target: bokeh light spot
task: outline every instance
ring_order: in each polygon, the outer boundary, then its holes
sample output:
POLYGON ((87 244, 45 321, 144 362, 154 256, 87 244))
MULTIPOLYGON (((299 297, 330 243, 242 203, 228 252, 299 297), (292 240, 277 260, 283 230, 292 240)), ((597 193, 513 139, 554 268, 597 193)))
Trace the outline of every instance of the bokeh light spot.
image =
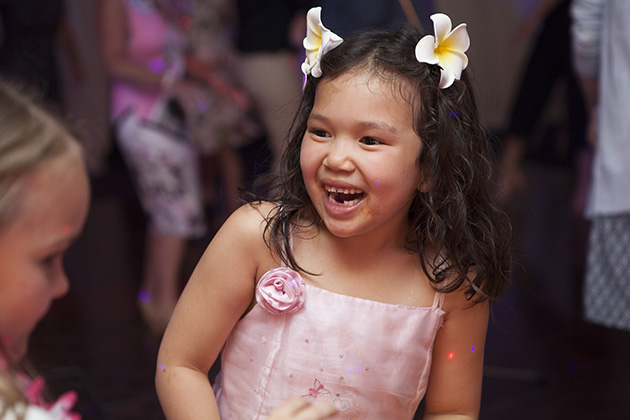
POLYGON ((191 16, 189 15, 182 15, 179 19, 179 25, 182 29, 187 30, 191 28, 193 20, 191 16))
POLYGON ((151 302, 152 298, 152 293, 149 291, 144 289, 139 291, 138 296, 139 300, 144 303, 148 303, 151 302))
POLYGON ((162 73, 164 70, 164 62, 160 59, 156 59, 152 61, 150 66, 152 71, 155 73, 162 73))

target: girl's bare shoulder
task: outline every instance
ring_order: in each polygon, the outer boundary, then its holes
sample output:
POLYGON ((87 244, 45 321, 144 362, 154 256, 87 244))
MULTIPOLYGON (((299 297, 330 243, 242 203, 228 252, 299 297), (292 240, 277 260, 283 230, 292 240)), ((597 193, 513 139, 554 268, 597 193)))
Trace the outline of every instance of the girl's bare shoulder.
POLYGON ((232 213, 221 229, 238 229, 242 234, 251 235, 256 235, 263 232, 267 222, 277 207, 273 203, 267 202, 257 202, 255 203, 246 203, 232 213))
POLYGON ((232 213, 217 233, 212 241, 223 246, 237 245, 252 257, 257 256, 266 260, 270 255, 269 249, 265 240, 265 228, 268 220, 277 207, 272 203, 268 202, 246 203, 232 213))

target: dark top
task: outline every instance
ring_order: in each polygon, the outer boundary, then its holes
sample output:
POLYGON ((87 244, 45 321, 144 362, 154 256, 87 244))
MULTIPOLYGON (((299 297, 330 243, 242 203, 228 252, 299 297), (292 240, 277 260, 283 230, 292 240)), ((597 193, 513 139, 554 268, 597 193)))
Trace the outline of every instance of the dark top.
POLYGON ((2 35, 0 43, 0 74, 12 80, 16 80, 26 85, 25 87, 34 89, 34 93, 55 101, 59 101, 59 92, 55 54, 58 28, 65 14, 63 0, 0 0, 0 24, 2 28, 2 35))
POLYGON ((306 10, 315 5, 313 1, 307 0, 237 0, 239 27, 237 38, 237 49, 242 52, 272 52, 292 49, 289 38, 289 26, 291 21, 297 14, 306 19, 306 10))
MULTIPOLYGON (((407 20, 399 0, 321 0, 322 12, 322 21, 326 27, 343 38, 356 31, 368 29, 394 29, 407 20)), ((429 16, 434 13, 433 0, 412 0, 412 3, 425 32, 431 34, 433 33, 433 25, 429 16)))

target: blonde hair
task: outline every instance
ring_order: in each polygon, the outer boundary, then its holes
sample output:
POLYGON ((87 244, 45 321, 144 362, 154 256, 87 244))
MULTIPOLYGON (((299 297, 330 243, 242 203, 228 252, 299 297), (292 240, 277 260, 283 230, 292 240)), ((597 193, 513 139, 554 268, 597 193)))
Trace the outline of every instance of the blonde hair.
POLYGON ((44 163, 67 152, 78 143, 74 136, 55 118, 41 107, 35 104, 5 82, 0 80, 0 229, 14 216, 20 203, 22 179, 44 163))
MULTIPOLYGON (((34 103, 4 81, 0 79, 0 232, 18 213, 22 200, 24 179, 47 162, 63 156, 73 150, 79 150, 79 143, 63 124, 42 107, 34 103)), ((16 361, 11 360, 8 353, 0 340, 0 419, 9 411, 19 420, 23 419, 24 411, 27 401, 17 371, 16 361)))
POLYGON ((23 420, 24 416, 24 412, 27 401, 15 371, 11 368, 5 368, 0 365, 0 418, 4 418, 9 413, 14 413, 16 420, 23 420))

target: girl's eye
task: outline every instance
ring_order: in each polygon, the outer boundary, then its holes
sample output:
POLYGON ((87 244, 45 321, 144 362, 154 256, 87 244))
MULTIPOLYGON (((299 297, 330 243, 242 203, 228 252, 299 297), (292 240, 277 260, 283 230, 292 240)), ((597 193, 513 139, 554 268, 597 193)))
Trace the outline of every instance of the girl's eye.
POLYGON ((383 142, 372 137, 364 137, 360 140, 361 142, 362 143, 368 145, 376 145, 383 144, 383 142))
POLYGON ((57 264, 62 263, 64 254, 62 252, 58 252, 50 255, 44 258, 43 258, 41 262, 43 267, 47 269, 53 269, 57 264))
POLYGON ((318 137, 327 137, 328 135, 326 131, 319 129, 313 129, 309 130, 310 133, 318 137))

